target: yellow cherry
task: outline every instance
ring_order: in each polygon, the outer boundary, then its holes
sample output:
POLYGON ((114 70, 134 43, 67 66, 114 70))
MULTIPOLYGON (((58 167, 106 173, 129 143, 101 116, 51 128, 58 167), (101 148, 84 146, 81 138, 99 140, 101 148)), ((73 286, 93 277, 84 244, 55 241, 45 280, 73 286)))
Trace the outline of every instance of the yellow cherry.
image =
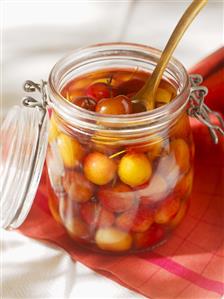
POLYGON ((129 185, 133 187, 141 185, 147 182, 150 178, 152 174, 152 167, 150 162, 148 158, 142 153, 129 153, 122 157, 120 161, 118 168, 118 174, 122 182, 129 185))

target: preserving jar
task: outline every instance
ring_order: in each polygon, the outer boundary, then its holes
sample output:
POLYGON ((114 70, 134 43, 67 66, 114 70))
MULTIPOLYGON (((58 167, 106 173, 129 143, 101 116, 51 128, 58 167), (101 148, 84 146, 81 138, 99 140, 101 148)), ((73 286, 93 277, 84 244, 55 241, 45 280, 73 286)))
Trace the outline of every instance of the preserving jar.
MULTIPOLYGON (((30 110, 22 124, 18 107, 7 117, 1 133, 15 136, 11 145, 7 144, 3 146, 6 164, 3 183, 7 186, 0 204, 6 214, 1 221, 3 227, 16 227, 23 222, 32 204, 39 181, 44 161, 46 156, 49 183, 48 188, 48 204, 54 219, 64 227, 74 243, 97 251, 111 253, 129 253, 151 249, 165 241, 182 220, 188 210, 193 178, 194 143, 189 122, 189 115, 196 117, 208 125, 215 142, 218 142, 216 130, 221 130, 209 123, 208 108, 202 102, 207 91, 205 87, 199 85, 202 79, 197 76, 189 77, 183 65, 174 58, 170 61, 162 78, 176 89, 176 96, 170 103, 150 111, 125 115, 106 115, 83 109, 75 105, 62 96, 62 90, 70 81, 83 75, 101 70, 138 69, 151 74, 161 54, 159 50, 137 44, 113 43, 96 45, 76 51, 62 59, 53 67, 47 83, 36 84, 28 80, 25 85, 25 91, 39 90, 42 95, 42 103, 30 97, 25 98, 23 102, 25 106, 34 107, 34 109, 22 108, 26 111, 30 110), (14 197, 10 206, 7 202, 13 177, 7 181, 6 175, 13 163, 26 178, 21 190, 14 197), (31 128, 28 133, 25 125, 29 120, 31 128), (11 124, 16 117, 18 123, 11 124), (16 145, 18 153, 13 151, 16 145), (47 114, 51 115, 50 121, 47 114)), ((21 178, 14 167, 14 183, 21 178)))

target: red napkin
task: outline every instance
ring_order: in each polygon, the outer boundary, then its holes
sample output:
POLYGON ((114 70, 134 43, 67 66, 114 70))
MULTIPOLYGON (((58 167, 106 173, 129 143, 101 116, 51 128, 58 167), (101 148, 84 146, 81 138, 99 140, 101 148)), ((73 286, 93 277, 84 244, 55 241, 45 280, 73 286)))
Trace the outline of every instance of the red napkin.
MULTIPOLYGON (((105 276, 133 290, 153 299, 183 298, 188 299, 208 299, 220 298, 224 293, 224 217, 224 140, 222 136, 218 145, 213 145, 207 128, 192 118, 192 127, 196 146, 195 177, 190 209, 186 218, 169 240, 163 245, 151 252, 125 256, 117 256, 101 255, 75 246, 71 239, 67 236, 63 228, 53 220, 48 210, 45 170, 32 208, 26 222, 20 227, 19 231, 30 237, 51 242, 65 249, 73 259, 82 263, 105 276)), ((224 60, 224 47, 205 59, 192 69, 190 73, 201 73, 204 77, 204 83, 209 89, 207 100, 208 104, 214 109, 224 112, 224 71, 222 67, 224 60)))

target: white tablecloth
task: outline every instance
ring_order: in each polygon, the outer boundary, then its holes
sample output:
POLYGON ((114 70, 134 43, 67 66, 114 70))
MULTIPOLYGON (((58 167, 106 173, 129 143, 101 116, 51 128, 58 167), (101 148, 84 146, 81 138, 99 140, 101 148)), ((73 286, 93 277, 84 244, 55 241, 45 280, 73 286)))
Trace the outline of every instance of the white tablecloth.
MULTIPOLYGON (((127 41, 147 44, 162 49, 177 21, 189 1, 166 0, 160 1, 141 0, 135 1, 80 1, 46 1, 40 0, 18 1, 2 0, 1 4, 2 50, 2 73, 3 77, 2 88, 1 116, 3 116, 12 105, 19 102, 23 95, 22 84, 27 79, 37 80, 46 79, 52 67, 62 55, 78 47, 100 42, 119 41, 127 41)), ((2 272, 0 293, 3 299, 16 298, 141 298, 143 297, 92 271, 79 263, 72 261, 66 252, 54 246, 27 238, 17 233, 0 230, 1 238, 1 266, 2 272)), ((223 1, 208 1, 210 2, 193 23, 175 52, 175 56, 188 67, 223 44, 224 39, 223 26, 223 1)))

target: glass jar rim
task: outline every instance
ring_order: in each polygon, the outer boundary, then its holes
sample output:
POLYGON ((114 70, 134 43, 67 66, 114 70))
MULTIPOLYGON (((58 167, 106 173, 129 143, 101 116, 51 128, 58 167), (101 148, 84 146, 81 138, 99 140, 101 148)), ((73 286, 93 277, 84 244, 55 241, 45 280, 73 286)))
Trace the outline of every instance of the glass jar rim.
MULTIPOLYGON (((94 123, 96 124, 92 128, 93 130, 97 130, 97 124, 105 123, 113 126, 120 122, 124 127, 131 124, 134 126, 144 123, 150 119, 149 125, 155 124, 155 121, 166 122, 177 117, 187 104, 190 91, 190 82, 188 74, 184 66, 176 59, 172 57, 167 67, 169 71, 173 65, 178 70, 182 77, 182 88, 174 99, 169 103, 153 110, 144 112, 124 115, 106 115, 86 110, 75 105, 62 96, 56 79, 62 71, 63 67, 71 61, 70 66, 74 67, 78 59, 83 61, 91 56, 92 53, 101 53, 103 59, 107 51, 113 51, 115 52, 129 50, 135 53, 140 53, 151 54, 158 60, 161 55, 162 51, 148 46, 132 43, 118 42, 120 43, 101 43, 82 48, 77 49, 59 60, 54 66, 49 74, 48 83, 49 94, 51 95, 49 105, 63 119, 71 125, 76 126, 79 119, 83 125, 83 120, 94 123)), ((102 131, 102 126, 99 127, 102 131)))

